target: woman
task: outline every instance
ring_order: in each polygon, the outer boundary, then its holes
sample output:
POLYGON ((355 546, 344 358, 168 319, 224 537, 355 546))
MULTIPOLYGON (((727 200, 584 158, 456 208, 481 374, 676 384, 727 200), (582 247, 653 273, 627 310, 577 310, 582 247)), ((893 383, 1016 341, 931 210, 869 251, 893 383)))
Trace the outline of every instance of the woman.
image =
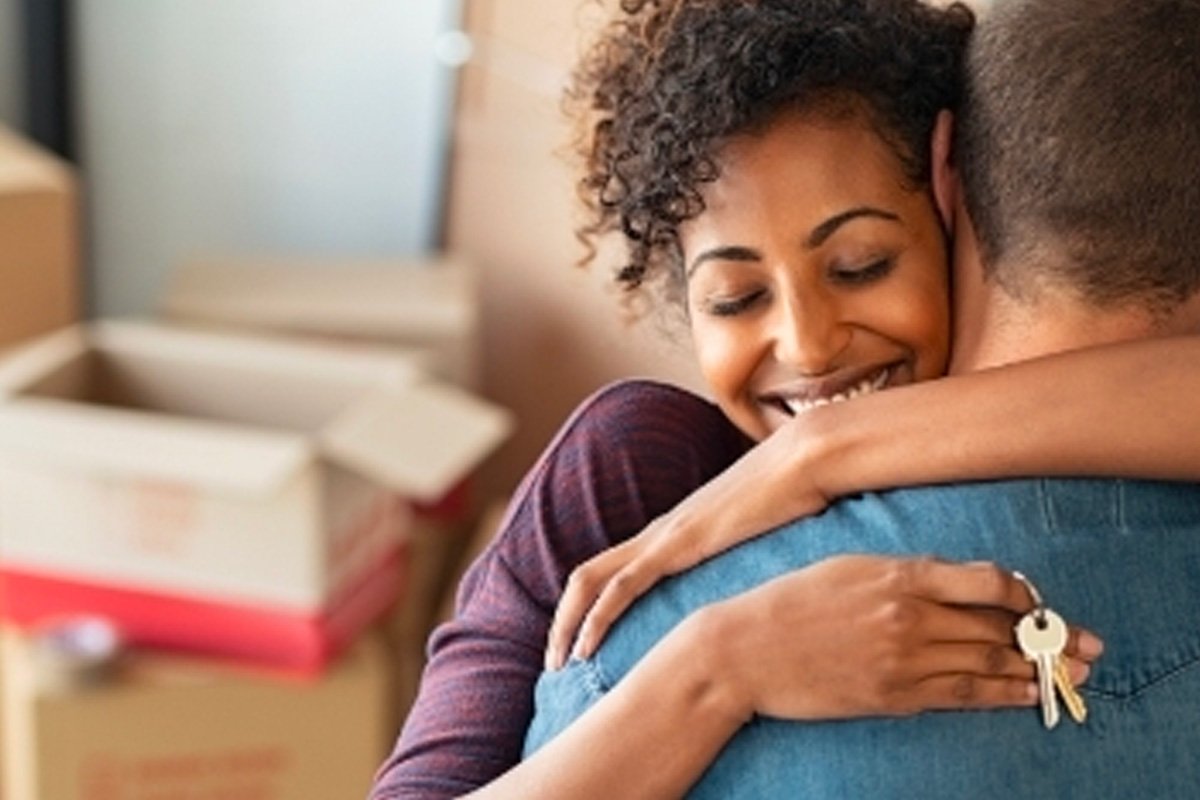
MULTIPOLYGON (((869 401, 882 408, 889 392, 788 420, 800 396, 740 365, 739 325, 765 309, 778 329, 806 330, 801 323, 836 307, 873 330, 876 350, 854 344, 853 368, 875 370, 842 388, 844 396, 941 374, 946 354, 946 316, 945 250, 928 190, 928 144, 938 112, 955 104, 959 53, 971 25, 964 8, 936 11, 915 2, 790 2, 782 3, 698 2, 666 4, 630 3, 581 74, 599 118, 592 132, 597 154, 588 184, 601 211, 592 232, 622 229, 631 243, 631 268, 621 273, 626 284, 672 274, 681 287, 685 262, 693 273, 686 296, 699 350, 722 410, 671 388, 629 383, 600 394, 575 415, 518 492, 501 536, 464 582, 457 619, 437 633, 420 698, 396 752, 381 774, 376 797, 452 795, 489 782, 480 796, 586 796, 589 791, 611 792, 613 770, 620 768, 622 795, 679 793, 740 721, 710 714, 695 722, 671 714, 704 708, 711 692, 675 705, 661 701, 671 681, 646 679, 624 682, 605 705, 529 761, 493 780, 516 763, 549 615, 568 571, 596 551, 633 533, 746 452, 749 437, 758 439, 869 401), (725 146, 736 136, 786 142, 780 131, 815 142, 823 132, 836 169, 872 153, 863 191, 901 189, 895 203, 871 199, 885 214, 834 220, 827 214, 806 229, 815 249, 844 247, 849 251, 814 271, 770 273, 768 287, 787 286, 798 302, 827 297, 802 316, 768 302, 747 252, 717 252, 702 244, 704 224, 741 205, 743 186, 721 183, 728 174, 769 175, 777 151, 728 153, 725 146), (670 759, 646 765, 648 730, 680 737, 670 759), (878 310, 894 307, 920 309, 902 333, 875 321, 878 310), (882 292, 888 301, 868 304, 860 297, 882 292)), ((867 623, 851 632, 856 642, 896 641, 903 656, 886 664, 858 659, 859 691, 835 694, 789 685, 784 671, 768 691, 804 718, 1032 703, 1029 668, 1010 647, 1012 614, 1029 606, 1020 586, 988 566, 845 559, 806 569, 795 586, 817 627, 780 636, 782 662, 802 657, 837 679, 852 641, 831 642, 821 622, 841 619, 850 596, 865 610, 922 602, 925 622, 973 646, 971 664, 934 667, 921 643, 929 631, 901 633, 867 623), (907 578, 908 592, 898 595, 896 575, 907 578), (940 684, 924 680, 932 673, 951 676, 940 684)), ((978 464, 953 451, 929 454, 950 476, 1042 468, 1039 445, 1026 441, 1027 452, 1014 445, 1000 464, 978 464)), ((822 444, 794 450, 783 436, 767 437, 767 461, 791 470, 806 456, 820 463, 822 444)), ((657 650, 649 669, 690 653, 688 639, 678 637, 657 650)), ((884 416, 910 443, 926 440, 909 415, 884 416)), ((888 465, 869 461, 863 485, 882 485, 888 465)), ((795 344, 784 365, 814 351, 811 344, 795 344)), ((818 509, 825 495, 810 490, 808 510, 818 509)), ((1081 653, 1094 658, 1099 645, 1084 638, 1081 653)), ((1176 465, 1180 478, 1195 474, 1195 465, 1176 465)), ((834 486, 850 492, 857 475, 834 486)))

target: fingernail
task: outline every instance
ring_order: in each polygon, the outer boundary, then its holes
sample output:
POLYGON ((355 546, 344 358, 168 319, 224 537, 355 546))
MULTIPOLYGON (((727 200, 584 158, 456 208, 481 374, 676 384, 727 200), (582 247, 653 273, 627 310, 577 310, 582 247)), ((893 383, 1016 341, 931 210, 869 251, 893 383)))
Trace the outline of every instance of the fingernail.
POLYGON ((559 659, 559 654, 556 648, 551 647, 547 649, 544 659, 544 669, 548 671, 553 671, 558 669, 559 659))
POLYGON ((1102 640, 1089 632, 1084 631, 1080 633, 1078 641, 1078 651, 1080 656, 1089 659, 1093 659, 1102 654, 1104 647, 1102 640))
POLYGON ((1085 682, 1090 672, 1090 666, 1083 662, 1072 660, 1068 661, 1068 673, 1072 683, 1077 685, 1085 682))
POLYGON ((1040 691, 1039 686, 1036 682, 1027 683, 1025 693, 1027 701, 1036 702, 1040 700, 1040 691))

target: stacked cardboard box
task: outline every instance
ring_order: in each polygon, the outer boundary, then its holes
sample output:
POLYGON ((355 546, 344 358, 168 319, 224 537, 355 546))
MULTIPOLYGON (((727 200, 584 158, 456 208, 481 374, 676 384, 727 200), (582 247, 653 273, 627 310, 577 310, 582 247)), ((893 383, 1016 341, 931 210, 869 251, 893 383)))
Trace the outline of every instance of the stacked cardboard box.
MULTIPOLYGON (((338 654, 402 597, 395 619, 426 611, 441 588, 435 579, 410 580, 412 553, 427 551, 431 538, 415 549, 414 529, 429 530, 431 522, 415 525, 414 500, 433 506, 506 434, 509 415, 454 387, 431 381, 412 359, 399 352, 364 352, 155 324, 107 322, 69 328, 19 348, 0 364, 0 520, 5 535, 0 541, 1 615, 29 632, 75 614, 100 614, 117 625, 129 642, 216 654, 304 673, 311 681, 299 696, 322 695, 338 654)), ((36 750, 4 747, 14 782, 42 768, 55 749, 35 731, 57 707, 68 720, 99 695, 67 694, 33 702, 27 689, 5 690, 5 707, 40 709, 31 716, 5 712, 6 743, 38 741, 36 750)), ((368 756, 374 765, 395 729, 397 711, 411 695, 423 632, 403 640, 386 656, 388 677, 404 681, 380 705, 385 733, 368 756)), ((311 717, 312 735, 341 751, 354 741, 330 738, 326 719, 311 717)), ((154 772, 157 756, 132 756, 126 770, 154 772)), ((45 796, 9 790, 16 800, 45 796)), ((271 697, 270 681, 254 684, 271 697)), ((271 797, 323 796, 286 792, 271 797)))
POLYGON ((415 354, 434 375, 468 389, 480 388, 479 330, 480 326, 476 275, 470 264, 460 257, 444 256, 408 261, 353 261, 331 262, 225 257, 190 262, 174 272, 160 308, 163 317, 174 322, 317 339, 349 348, 382 346, 415 354))
POLYGON ((2 794, 8 800, 146 800, 153 798, 295 800, 363 797, 388 744, 387 709, 390 703, 390 667, 385 649, 375 637, 364 637, 322 677, 305 683, 169 655, 142 654, 124 660, 101 684, 74 686, 45 684, 32 640, 9 632, 0 635, 0 654, 6 671, 0 710, 8 735, 0 743, 5 769, 2 794))
MULTIPOLYGON (((343 351, 398 352, 413 358, 433 375, 472 391, 480 385, 480 304, 477 269, 461 256, 445 255, 405 261, 327 261, 234 257, 198 259, 182 266, 171 278, 159 312, 173 324, 249 332, 320 342, 343 351)), ((395 715, 397 725, 414 692, 424 657, 424 645, 442 599, 456 582, 458 565, 471 536, 479 505, 465 481, 438 499, 411 503, 412 518, 408 543, 408 572, 401 599, 385 627, 402 679, 395 715)))
POLYGON ((0 514, 0 570, 8 589, 0 614, 24 627, 71 613, 103 614, 117 623, 134 643, 182 647, 314 672, 394 601, 400 586, 408 508, 401 498, 436 499, 456 483, 505 435, 507 415, 456 389, 430 382, 407 359, 156 325, 112 322, 70 328, 28 345, 0 363, 0 514))
MULTIPOLYGON (((78 194, 75 176, 68 165, 50 153, 6 128, 0 127, 0 351, 22 340, 76 321, 79 308, 80 285, 78 225, 78 194)), ((5 740, 4 726, 0 725, 0 744, 5 740)), ((4 665, 0 663, 0 684, 3 684, 4 665)), ((0 773, 3 769, 3 760, 0 756, 0 773)))
POLYGON ((156 323, 104 322, 70 327, 76 307, 74 181, 69 169, 20 142, 0 138, 0 252, 0 286, 8 304, 0 321, 0 345, 54 331, 2 354, 0 379, 0 616, 8 625, 0 652, 0 795, 10 800, 148 797, 358 797, 395 732, 397 697, 411 695, 411 656, 423 643, 406 639, 404 659, 388 648, 398 618, 430 618, 457 542, 445 532, 463 529, 469 519, 463 488, 473 468, 508 434, 510 417, 468 391, 477 384, 477 306, 470 270, 453 260, 324 269, 233 261, 191 265, 180 272, 164 304, 167 319, 156 323), (111 672, 82 679, 68 667, 56 680, 38 654, 50 631, 71 630, 83 614, 96 615, 121 633, 127 646, 111 672))

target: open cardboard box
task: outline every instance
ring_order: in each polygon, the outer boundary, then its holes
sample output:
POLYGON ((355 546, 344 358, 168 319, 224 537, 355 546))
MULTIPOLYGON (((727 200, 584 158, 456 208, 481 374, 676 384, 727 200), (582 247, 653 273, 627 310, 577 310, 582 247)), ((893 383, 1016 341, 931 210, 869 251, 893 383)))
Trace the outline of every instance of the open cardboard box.
POLYGON ((0 630, 0 668, 4 673, 0 759, 4 766, 0 784, 5 800, 128 800, 157 798, 295 800, 363 797, 392 739, 387 716, 391 701, 390 663, 384 647, 376 636, 364 636, 318 680, 297 681, 160 654, 130 653, 106 681, 92 685, 46 687, 40 678, 30 638, 0 630))
POLYGON ((107 613, 135 640, 250 656, 301 667, 317 665, 396 597, 406 506, 397 497, 434 500, 466 475, 508 433, 510 415, 458 389, 430 382, 405 358, 146 324, 107 322, 67 329, 29 345, 0 363, 0 573, 6 582, 2 614, 27 626, 56 613, 107 613))
POLYGON ((234 258, 213 258, 185 263, 171 277, 159 311, 170 322, 251 331, 305 336, 344 347, 389 346, 420 354, 424 366, 436 376, 468 388, 478 388, 480 382, 478 289, 474 271, 462 258, 448 256, 415 261, 311 261, 234 258))

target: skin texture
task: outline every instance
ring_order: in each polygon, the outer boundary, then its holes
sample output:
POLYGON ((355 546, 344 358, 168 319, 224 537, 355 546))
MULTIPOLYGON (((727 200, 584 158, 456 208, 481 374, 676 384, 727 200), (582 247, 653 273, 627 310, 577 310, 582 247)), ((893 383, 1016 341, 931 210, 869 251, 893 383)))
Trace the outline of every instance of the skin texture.
POLYGON ((704 190, 705 212, 680 228, 689 285, 687 299, 694 349, 702 372, 720 408, 750 437, 759 441, 791 419, 785 402, 806 403, 832 397, 863 384, 898 386, 942 375, 950 351, 946 244, 930 192, 910 186, 896 153, 882 142, 859 113, 832 118, 787 111, 759 134, 734 137, 720 153, 721 175, 704 190))

